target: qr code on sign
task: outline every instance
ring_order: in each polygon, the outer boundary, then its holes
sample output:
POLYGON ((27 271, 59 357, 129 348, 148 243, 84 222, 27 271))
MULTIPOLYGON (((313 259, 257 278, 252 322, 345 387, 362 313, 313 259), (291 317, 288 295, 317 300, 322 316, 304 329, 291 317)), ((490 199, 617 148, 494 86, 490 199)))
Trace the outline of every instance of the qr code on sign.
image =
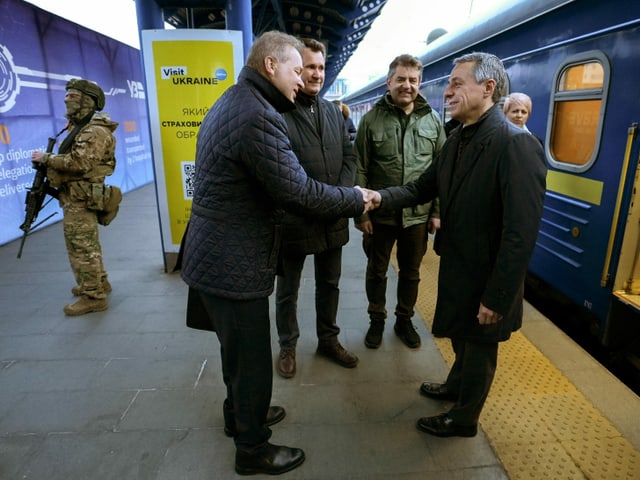
POLYGON ((193 199, 194 190, 195 170, 195 161, 182 161, 181 164, 182 169, 183 191, 185 200, 189 200, 193 199))

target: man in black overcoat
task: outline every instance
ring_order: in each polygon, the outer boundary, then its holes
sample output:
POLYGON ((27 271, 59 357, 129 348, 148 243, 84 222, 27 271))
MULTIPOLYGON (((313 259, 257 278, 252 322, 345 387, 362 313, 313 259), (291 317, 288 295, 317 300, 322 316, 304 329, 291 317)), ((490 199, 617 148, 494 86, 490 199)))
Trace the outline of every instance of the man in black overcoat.
POLYGON ((406 185, 382 190, 374 202, 385 208, 396 208, 425 203, 438 196, 440 201, 440 263, 437 304, 432 330, 435 337, 450 337, 455 355, 455 361, 444 383, 423 382, 419 391, 427 397, 454 402, 449 411, 436 416, 419 418, 417 429, 436 436, 474 436, 477 432, 477 423, 495 374, 499 342, 509 339, 512 332, 522 327, 524 279, 537 236, 546 186, 545 156, 539 142, 527 132, 516 127, 506 120, 498 104, 506 89, 507 77, 502 63, 495 55, 475 52, 456 58, 444 96, 452 117, 461 124, 450 133, 438 160, 416 181, 406 185))

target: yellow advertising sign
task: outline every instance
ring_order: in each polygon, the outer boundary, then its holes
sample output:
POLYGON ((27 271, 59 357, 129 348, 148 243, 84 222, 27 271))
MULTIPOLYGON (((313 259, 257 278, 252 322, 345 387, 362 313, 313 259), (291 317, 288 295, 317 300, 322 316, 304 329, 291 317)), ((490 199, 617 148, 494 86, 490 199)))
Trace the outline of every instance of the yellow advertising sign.
POLYGON ((242 32, 222 30, 144 30, 142 34, 142 48, 145 70, 157 192, 164 251, 177 253, 191 210, 197 133, 205 115, 213 104, 227 88, 235 83, 243 62, 242 32))

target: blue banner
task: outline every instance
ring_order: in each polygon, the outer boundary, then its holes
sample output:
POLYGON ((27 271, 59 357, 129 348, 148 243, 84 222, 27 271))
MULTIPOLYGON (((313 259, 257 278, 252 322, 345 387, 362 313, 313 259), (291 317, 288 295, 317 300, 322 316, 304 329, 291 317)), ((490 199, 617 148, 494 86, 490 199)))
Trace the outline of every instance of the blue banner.
MULTIPOLYGON (((1 0, 0 5, 0 125, 0 246, 21 237, 23 233, 19 228, 24 219, 26 190, 32 185, 34 174, 30 158, 32 150, 45 150, 48 138, 63 130, 66 124, 64 99, 66 82, 72 78, 83 78, 99 83, 107 96, 104 110, 119 126, 115 133, 117 165, 114 174, 108 178, 106 183, 119 186, 124 193, 154 181, 153 166, 140 52, 134 48, 66 20, 19 0, 1 0)), ((55 199, 39 214, 38 221, 60 210, 55 199)), ((45 222, 42 226, 61 220, 60 213, 45 222)), ((66 133, 58 137, 55 153, 66 133)))

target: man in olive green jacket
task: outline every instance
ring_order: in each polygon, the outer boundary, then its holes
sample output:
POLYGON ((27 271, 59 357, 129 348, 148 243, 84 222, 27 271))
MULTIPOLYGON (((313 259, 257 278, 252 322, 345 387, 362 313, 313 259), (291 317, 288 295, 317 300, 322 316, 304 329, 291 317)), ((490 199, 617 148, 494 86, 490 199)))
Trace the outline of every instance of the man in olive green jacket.
MULTIPOLYGON (((387 80, 388 91, 362 119, 359 125, 354 145, 357 161, 356 184, 375 190, 405 184, 418 178, 432 163, 445 141, 445 132, 438 115, 419 92, 422 75, 422 64, 418 58, 407 54, 396 57, 390 65, 387 80)), ((366 275, 366 288, 370 326, 365 338, 365 345, 370 348, 378 348, 381 342, 386 316, 386 297, 387 271, 393 246, 397 243, 397 260, 399 268, 394 331, 409 348, 418 348, 422 342, 411 321, 418 291, 420 265, 427 248, 428 233, 439 228, 439 216, 437 200, 424 205, 388 211, 376 211, 356 219, 356 227, 363 232, 363 243, 368 259, 366 275)))

